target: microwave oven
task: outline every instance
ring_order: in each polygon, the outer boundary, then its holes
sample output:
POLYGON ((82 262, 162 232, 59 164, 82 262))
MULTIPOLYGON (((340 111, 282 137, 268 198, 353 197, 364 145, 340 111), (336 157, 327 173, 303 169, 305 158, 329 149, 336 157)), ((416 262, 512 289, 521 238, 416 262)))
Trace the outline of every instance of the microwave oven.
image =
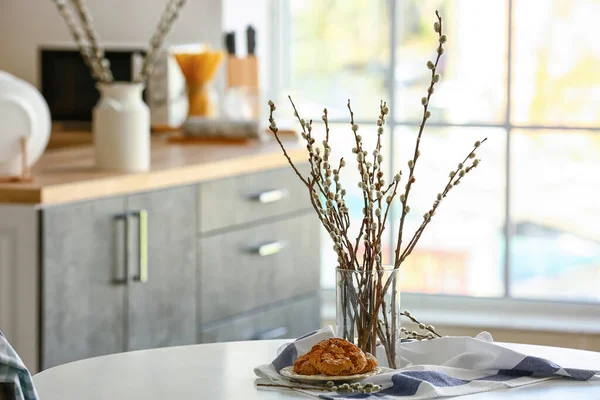
MULTIPOLYGON (((41 92, 49 106, 53 122, 66 123, 90 123, 92 116, 92 109, 100 98, 89 68, 85 64, 81 55, 77 48, 73 46, 41 46, 39 50, 39 64, 41 92)), ((140 46, 124 47, 106 47, 105 56, 109 61, 115 81, 131 81, 136 78, 135 74, 139 71, 146 50, 140 46)))

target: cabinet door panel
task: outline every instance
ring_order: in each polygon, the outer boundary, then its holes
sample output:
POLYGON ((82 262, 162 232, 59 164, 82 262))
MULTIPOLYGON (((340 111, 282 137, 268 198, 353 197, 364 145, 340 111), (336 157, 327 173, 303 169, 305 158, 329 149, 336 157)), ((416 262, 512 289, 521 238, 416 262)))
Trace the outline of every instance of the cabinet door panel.
POLYGON ((42 369, 76 360, 125 351, 124 314, 125 285, 113 283, 122 260, 117 257, 121 254, 118 224, 113 217, 125 211, 125 199, 120 197, 50 207, 42 211, 41 250, 42 274, 42 369))
POLYGON ((40 312, 39 307, 40 301, 38 285, 40 281, 39 262, 39 211, 32 206, 26 205, 10 205, 2 204, 0 208, 0 329, 15 349, 31 373, 37 373, 39 369, 39 328, 40 312))
POLYGON ((199 295, 199 320, 203 324, 209 323, 279 301, 315 291, 319 289, 319 221, 313 212, 304 215, 271 223, 200 239, 199 250, 200 257, 198 281, 199 295))
MULTIPOLYGON (((306 187, 295 175, 292 169, 287 166, 283 168, 244 175, 203 183, 199 187, 199 231, 204 234, 212 231, 224 229, 282 216, 310 208, 308 193, 306 187)), ((303 164, 299 167, 303 173, 307 173, 308 165, 303 164)))
POLYGON ((295 299, 288 303, 223 321, 203 328, 200 333, 202 342, 205 343, 250 340, 296 338, 319 328, 321 324, 320 311, 320 301, 318 292, 308 296, 295 299))
POLYGON ((148 277, 146 282, 136 282, 133 277, 139 274, 138 229, 135 218, 129 217, 130 229, 133 237, 130 261, 128 324, 129 350, 135 350, 176 345, 192 344, 196 342, 196 259, 195 252, 196 216, 196 186, 187 186, 133 195, 128 198, 128 212, 147 210, 148 277))

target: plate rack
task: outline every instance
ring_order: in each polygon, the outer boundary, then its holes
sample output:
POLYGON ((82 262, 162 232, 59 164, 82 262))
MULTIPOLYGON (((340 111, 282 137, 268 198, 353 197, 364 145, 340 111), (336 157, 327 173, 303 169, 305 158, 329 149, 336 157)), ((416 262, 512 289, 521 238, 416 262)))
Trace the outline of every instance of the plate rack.
POLYGON ((10 183, 27 182, 31 182, 32 179, 28 165, 27 152, 27 137, 22 137, 20 138, 21 162, 21 174, 13 176, 0 176, 0 183, 10 183))

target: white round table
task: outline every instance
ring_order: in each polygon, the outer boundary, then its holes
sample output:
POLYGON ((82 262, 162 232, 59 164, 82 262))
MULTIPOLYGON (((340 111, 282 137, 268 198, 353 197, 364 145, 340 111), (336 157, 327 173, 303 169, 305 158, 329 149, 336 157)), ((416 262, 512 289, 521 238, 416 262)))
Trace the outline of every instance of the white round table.
MULTIPOLYGON (((213 400, 230 399, 261 400, 311 398, 306 395, 288 390, 263 390, 255 387, 254 366, 271 362, 277 350, 287 340, 235 342, 164 348, 111 355, 79 361, 51 368, 33 376, 41 400, 153 400, 176 399, 209 399, 213 400)), ((546 400, 581 399, 600 399, 600 381, 581 382, 565 379, 556 379, 524 387, 483 393, 460 397, 464 399, 542 399, 546 400)), ((600 369, 600 353, 570 349, 529 345, 501 344, 529 355, 547 358, 561 365, 577 368, 600 369)))

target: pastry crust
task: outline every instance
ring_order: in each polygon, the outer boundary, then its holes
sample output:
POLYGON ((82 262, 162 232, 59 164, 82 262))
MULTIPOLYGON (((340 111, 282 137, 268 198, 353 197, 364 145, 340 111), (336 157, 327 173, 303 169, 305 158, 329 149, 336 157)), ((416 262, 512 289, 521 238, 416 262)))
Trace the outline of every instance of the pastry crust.
POLYGON ((310 363, 309 358, 309 353, 301 356, 296 359, 294 363, 294 372, 301 375, 314 375, 319 374, 319 371, 310 363))
POLYGON ((378 365, 377 359, 370 353, 369 352, 365 352, 366 360, 367 362, 365 366, 359 373, 365 373, 373 371, 378 365))
POLYGON ((358 347, 344 339, 334 338, 317 343, 308 354, 310 362, 320 373, 331 376, 339 376, 356 374, 363 370, 367 364, 367 360, 365 355, 358 347))

